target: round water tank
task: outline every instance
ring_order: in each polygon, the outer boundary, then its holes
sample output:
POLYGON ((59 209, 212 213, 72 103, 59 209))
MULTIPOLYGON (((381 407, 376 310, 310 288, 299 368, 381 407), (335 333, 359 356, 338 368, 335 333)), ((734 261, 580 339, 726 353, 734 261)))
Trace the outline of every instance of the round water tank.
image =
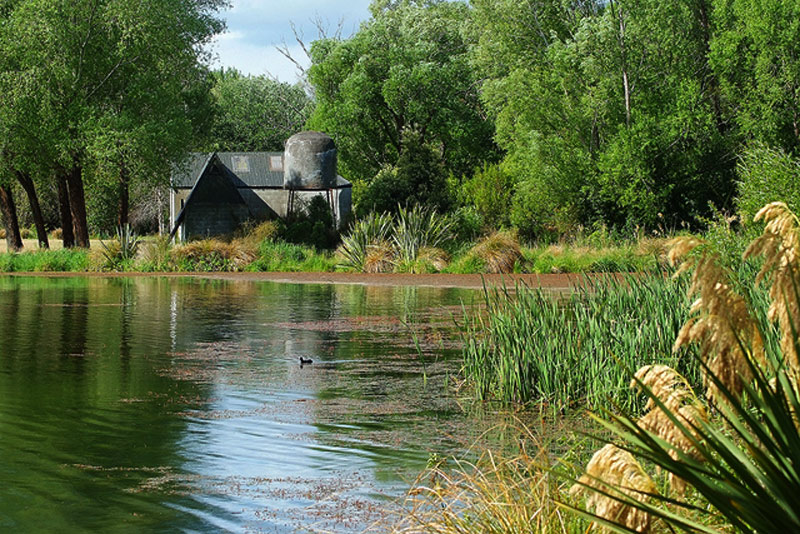
POLYGON ((284 187, 290 189, 331 189, 336 186, 337 174, 337 151, 333 140, 324 133, 312 131, 306 131, 294 135, 287 140, 284 155, 284 187))

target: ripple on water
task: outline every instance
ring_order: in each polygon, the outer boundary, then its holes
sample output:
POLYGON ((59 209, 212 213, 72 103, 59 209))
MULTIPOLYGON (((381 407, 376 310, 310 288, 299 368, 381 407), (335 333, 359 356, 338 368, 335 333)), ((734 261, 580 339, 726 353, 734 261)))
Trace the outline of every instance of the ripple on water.
POLYGON ((401 495, 431 454, 460 454, 487 426, 468 423, 449 393, 449 379, 458 369, 450 325, 462 299, 472 299, 476 292, 437 289, 324 286, 176 279, 18 279, 0 280, 0 530, 28 532, 294 532, 302 529, 354 533, 384 514, 392 498, 401 495), (425 357, 422 362, 407 324, 413 324, 425 357), (299 356, 313 359, 315 364, 299 367, 299 356))

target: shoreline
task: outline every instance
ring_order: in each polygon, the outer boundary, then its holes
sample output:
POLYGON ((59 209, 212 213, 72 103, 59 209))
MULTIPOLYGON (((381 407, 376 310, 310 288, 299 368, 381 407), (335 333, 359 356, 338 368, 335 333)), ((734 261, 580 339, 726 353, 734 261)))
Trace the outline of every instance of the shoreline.
POLYGON ((585 284, 587 279, 609 276, 616 277, 620 274, 590 273, 539 274, 403 274, 390 273, 372 274, 367 273, 307 272, 214 272, 204 273, 188 272, 184 273, 164 272, 160 273, 122 272, 13 272, 0 274, 2 277, 99 278, 148 277, 191 278, 218 280, 304 284, 325 284, 379 286, 409 286, 443 288, 480 289, 484 287, 512 287, 517 283, 522 283, 528 286, 557 291, 568 291, 585 284))

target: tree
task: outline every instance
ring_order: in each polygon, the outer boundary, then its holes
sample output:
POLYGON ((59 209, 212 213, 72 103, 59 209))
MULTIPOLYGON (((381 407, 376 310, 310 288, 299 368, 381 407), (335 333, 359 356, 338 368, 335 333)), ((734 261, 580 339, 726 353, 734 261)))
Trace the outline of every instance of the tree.
POLYGON ((162 167, 179 152, 178 147, 188 136, 179 134, 191 128, 183 117, 191 114, 185 96, 207 56, 203 47, 223 26, 212 14, 226 3, 222 0, 150 0, 135 3, 122 0, 23 0, 7 3, 1 39, 4 62, 0 88, 6 103, 3 110, 5 142, 15 150, 13 164, 17 170, 55 177, 59 189, 65 245, 69 246, 69 229, 74 227, 77 246, 89 247, 83 170, 110 154, 109 146, 114 145, 124 188, 133 161, 159 161, 162 167), (143 153, 154 157, 142 159, 143 153))
POLYGON ((369 182, 382 168, 395 165, 402 155, 404 132, 415 131, 422 144, 433 148, 446 171, 457 175, 468 174, 484 160, 497 158, 496 148, 492 140, 493 126, 486 118, 479 100, 477 78, 468 61, 468 43, 463 32, 469 17, 469 8, 462 2, 405 2, 376 2, 371 6, 372 16, 353 37, 345 40, 323 39, 314 42, 311 49, 312 61, 309 77, 317 99, 315 110, 308 123, 309 128, 325 131, 337 141, 343 174, 351 180, 369 182))
POLYGON ((609 2, 545 3, 531 0, 521 3, 508 0, 475 0, 474 31, 480 35, 472 57, 484 77, 483 100, 496 119, 498 143, 508 151, 506 166, 517 178, 518 186, 513 211, 539 220, 541 225, 565 231, 572 225, 600 220, 618 226, 637 224, 654 225, 662 212, 670 221, 686 220, 704 212, 709 201, 726 206, 732 198, 736 140, 726 132, 725 111, 720 102, 719 86, 708 64, 710 31, 707 7, 703 0, 687 3, 667 3, 650 0, 613 0, 609 2))
POLYGON ((264 76, 245 76, 233 69, 214 71, 212 92, 216 111, 209 139, 214 149, 228 151, 283 151, 283 145, 290 136, 301 131, 312 110, 312 101, 300 85, 292 85, 274 80, 264 76))
POLYGON ((716 35, 710 47, 711 62, 721 81, 723 97, 735 113, 735 122, 747 137, 785 150, 796 156, 800 155, 800 39, 800 4, 790 0, 716 0, 713 14, 717 29, 716 35))

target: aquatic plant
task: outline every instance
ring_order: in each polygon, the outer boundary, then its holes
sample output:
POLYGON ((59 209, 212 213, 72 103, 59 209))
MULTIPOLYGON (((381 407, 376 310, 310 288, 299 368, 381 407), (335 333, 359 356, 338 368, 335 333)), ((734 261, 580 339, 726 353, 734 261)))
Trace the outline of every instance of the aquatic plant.
MULTIPOLYGON (((504 534, 557 534, 586 532, 587 522, 558 508, 559 497, 566 497, 567 484, 565 480, 554 475, 548 467, 553 463, 550 452, 551 444, 545 442, 553 433, 534 431, 523 425, 515 425, 511 430, 523 445, 521 450, 505 453, 486 451, 475 461, 434 458, 427 469, 417 478, 405 501, 402 514, 389 531, 395 534, 466 534, 473 533, 504 534)), ((381 533, 388 530, 385 524, 378 524, 381 533)))
POLYGON ((669 364, 693 376, 698 372, 684 350, 673 353, 672 344, 687 316, 684 280, 671 280, 662 274, 585 279, 582 286, 570 295, 559 297, 537 288, 533 289, 520 284, 512 291, 488 288, 485 292, 485 309, 466 311, 461 331, 463 342, 463 373, 468 391, 479 400, 497 400, 507 403, 546 402, 559 409, 578 404, 594 407, 604 406, 610 396, 624 407, 632 408, 636 403, 635 395, 628 391, 629 376, 625 369, 653 363, 669 364))
MULTIPOLYGON (((764 256, 756 282, 770 281, 768 315, 757 314, 750 303, 734 291, 733 272, 720 266, 720 257, 698 238, 686 237, 672 241, 671 259, 681 263, 681 270, 693 270, 690 292, 697 296, 689 319, 676 340, 676 349, 690 344, 699 348, 696 356, 704 374, 707 402, 715 407, 720 415, 709 418, 700 398, 693 398, 676 371, 667 383, 647 379, 648 371, 637 372, 632 384, 646 393, 649 411, 642 416, 608 413, 611 422, 604 424, 614 433, 606 447, 617 446, 681 484, 671 484, 669 491, 660 492, 647 489, 647 500, 622 491, 627 482, 617 480, 604 469, 587 472, 578 482, 577 489, 590 493, 586 511, 579 511, 607 529, 627 533, 632 528, 621 519, 621 513, 597 506, 598 499, 611 499, 624 514, 643 513, 672 527, 694 532, 716 532, 707 524, 720 517, 739 532, 771 533, 800 531, 800 515, 795 504, 800 488, 800 399, 798 393, 800 304, 800 222, 783 203, 771 203, 760 210, 755 218, 766 223, 762 235, 751 244, 744 256, 764 256), (777 333, 779 344, 770 339, 777 333), (676 398, 692 400, 675 403, 676 398), (692 496, 683 496, 688 487, 692 496)), ((649 523, 634 531, 651 532, 649 523)))

